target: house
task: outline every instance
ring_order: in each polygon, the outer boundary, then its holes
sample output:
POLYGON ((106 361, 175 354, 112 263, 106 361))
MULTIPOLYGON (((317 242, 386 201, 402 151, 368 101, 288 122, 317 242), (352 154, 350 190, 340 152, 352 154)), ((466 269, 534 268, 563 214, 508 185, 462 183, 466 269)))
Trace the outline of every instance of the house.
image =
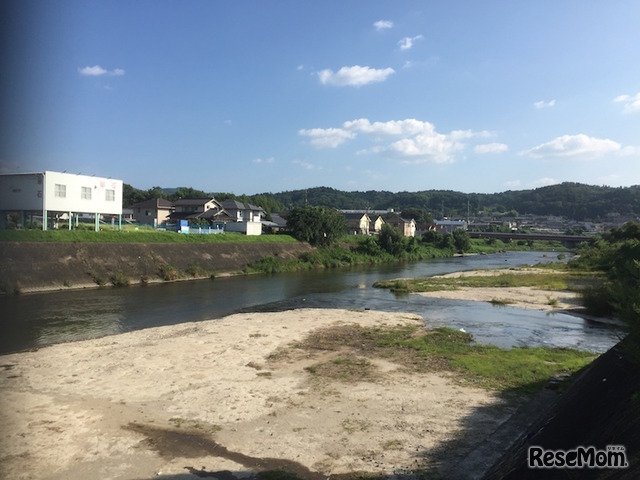
POLYGON ((67 225, 69 229, 78 224, 79 215, 88 214, 95 221, 95 231, 99 230, 100 220, 109 221, 115 228, 116 218, 120 229, 122 222, 123 180, 62 172, 45 171, 32 173, 0 174, 0 226, 7 227, 7 219, 10 214, 17 219, 17 224, 24 226, 28 217, 31 222, 42 221, 42 230, 48 230, 49 226, 56 227, 63 216, 68 219, 67 225))
POLYGON ((265 212, 261 207, 229 199, 222 202, 222 206, 234 222, 260 222, 265 212))
POLYGON ((416 229, 416 223, 414 219, 407 220, 403 218, 396 214, 388 214, 384 221, 389 225, 400 230, 405 237, 415 237, 416 229))
POLYGON ((262 208, 257 206, 230 199, 222 202, 222 206, 226 215, 228 215, 230 222, 225 225, 225 230, 232 232, 240 232, 249 235, 261 235, 262 231, 262 217, 265 212, 262 208))
POLYGON ((342 213, 342 214, 346 220, 348 232, 357 235, 369 235, 371 220, 367 213, 342 213))
POLYGON ((385 222, 382 216, 381 215, 377 215, 377 217, 373 223, 374 227, 374 234, 379 234, 385 222))
POLYGON ((446 220, 436 220, 434 221, 439 231, 443 231, 447 233, 453 233, 453 231, 458 229, 467 230, 467 222, 463 220, 450 220, 444 219, 446 220))
POLYGON ((195 221, 196 220, 206 220, 210 223, 214 223, 218 221, 226 221, 230 220, 223 210, 222 204, 212 197, 207 198, 189 199, 179 199, 173 203, 174 211, 170 214, 169 219, 172 222, 178 222, 181 220, 195 221))
POLYGON ((156 227, 166 222, 169 218, 174 209, 173 203, 167 200, 160 198, 156 198, 133 204, 131 208, 133 211, 133 219, 141 225, 150 225, 156 227))
POLYGON ((270 233, 277 233, 286 230, 287 226, 287 222, 285 218, 278 214, 271 214, 271 221, 262 220, 262 224, 265 230, 270 233))

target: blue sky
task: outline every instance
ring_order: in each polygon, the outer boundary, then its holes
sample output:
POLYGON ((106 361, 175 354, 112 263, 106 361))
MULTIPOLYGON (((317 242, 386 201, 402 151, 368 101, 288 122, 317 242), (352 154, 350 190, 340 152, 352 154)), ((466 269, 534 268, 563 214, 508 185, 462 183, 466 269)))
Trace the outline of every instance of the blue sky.
POLYGON ((567 181, 614 186, 640 185, 640 4, 637 0, 439 1, 222 1, 56 1, 8 0, 1 4, 2 46, 0 172, 55 170, 117 178, 138 188, 189 186, 207 191, 254 194, 326 186, 344 190, 412 191, 442 189, 482 193, 526 189, 567 181))

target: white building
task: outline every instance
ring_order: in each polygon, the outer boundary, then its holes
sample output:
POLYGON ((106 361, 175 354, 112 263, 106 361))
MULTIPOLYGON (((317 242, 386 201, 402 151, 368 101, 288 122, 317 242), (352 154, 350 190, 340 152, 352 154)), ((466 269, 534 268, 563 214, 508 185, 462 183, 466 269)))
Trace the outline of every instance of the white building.
POLYGON ((41 173, 0 174, 0 201, 1 223, 5 223, 8 213, 17 213, 20 217, 20 222, 23 226, 27 214, 42 219, 42 229, 46 230, 59 218, 69 218, 68 226, 70 230, 73 224, 78 221, 80 215, 91 215, 94 219, 97 232, 101 216, 121 228, 123 195, 123 181, 109 178, 46 171, 41 173))

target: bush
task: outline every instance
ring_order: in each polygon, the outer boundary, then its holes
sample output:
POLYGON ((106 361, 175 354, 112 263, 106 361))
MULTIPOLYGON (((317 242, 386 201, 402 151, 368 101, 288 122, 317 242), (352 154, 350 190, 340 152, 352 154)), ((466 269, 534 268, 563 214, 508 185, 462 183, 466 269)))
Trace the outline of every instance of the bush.
POLYGON ((118 272, 111 276, 110 280, 113 286, 118 287, 124 287, 129 286, 130 282, 128 278, 121 272, 118 272))
POLYGON ((177 268, 173 265, 169 264, 165 264, 160 267, 160 275, 163 280, 168 281, 173 281, 179 278, 179 274, 177 268))

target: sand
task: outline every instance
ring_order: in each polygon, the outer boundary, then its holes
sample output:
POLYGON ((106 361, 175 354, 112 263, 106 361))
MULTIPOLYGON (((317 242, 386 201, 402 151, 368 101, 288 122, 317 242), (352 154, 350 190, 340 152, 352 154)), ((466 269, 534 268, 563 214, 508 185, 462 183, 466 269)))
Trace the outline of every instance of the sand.
MULTIPOLYGON (((501 302, 512 307, 545 311, 573 311, 581 309, 579 293, 571 291, 555 291, 525 287, 500 287, 490 288, 478 287, 455 290, 446 290, 430 292, 422 292, 418 295, 430 297, 458 300, 489 302, 501 302)), ((466 271, 437 276, 443 278, 456 278, 474 276, 493 276, 502 274, 506 272, 510 274, 541 273, 546 273, 544 269, 528 268, 506 270, 502 269, 466 271)))
MULTIPOLYGON (((36 351, 0 356, 0 477, 15 479, 135 479, 248 478, 263 470, 282 470, 296 473, 301 478, 335 478, 353 471, 384 475, 403 474, 424 468, 449 473, 474 449, 483 445, 514 411, 514 406, 501 401, 493 392, 462 385, 446 373, 411 373, 384 358, 372 360, 378 372, 373 380, 347 383, 336 380, 318 381, 306 368, 336 353, 291 348, 316 328, 353 323, 365 326, 389 326, 423 322, 415 315, 366 311, 307 309, 275 313, 239 314, 216 320, 155 328, 96 339, 47 347, 36 351)), ((483 470, 464 468, 460 478, 476 478, 483 470)))

